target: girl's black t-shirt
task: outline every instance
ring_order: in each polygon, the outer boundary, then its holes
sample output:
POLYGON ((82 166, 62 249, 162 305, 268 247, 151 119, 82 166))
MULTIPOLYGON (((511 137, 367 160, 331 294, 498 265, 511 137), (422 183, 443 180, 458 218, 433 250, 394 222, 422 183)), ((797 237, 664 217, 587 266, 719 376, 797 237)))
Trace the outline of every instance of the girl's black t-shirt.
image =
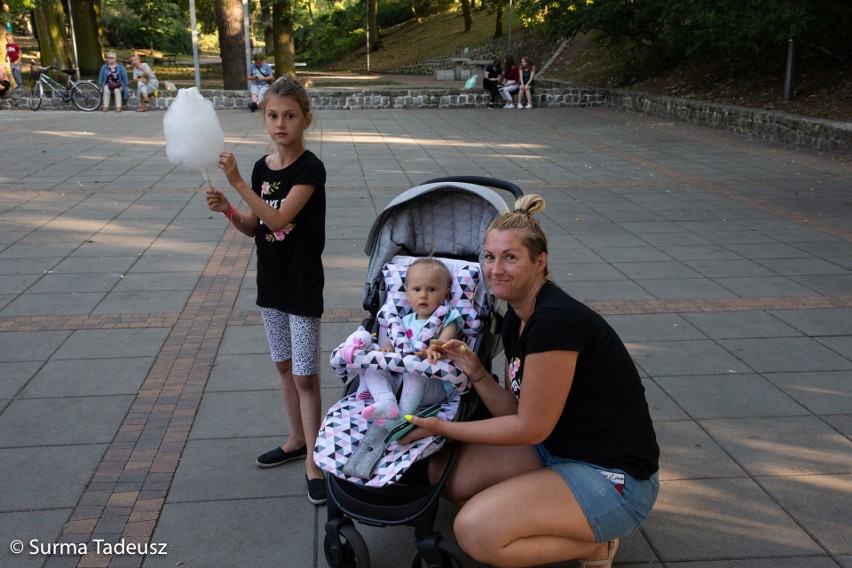
POLYGON ((507 313, 502 332, 511 386, 516 396, 521 397, 525 355, 556 350, 579 351, 574 378, 564 409, 553 431, 544 442, 545 447, 557 456, 593 463, 604 468, 620 469, 639 479, 647 479, 658 470, 659 451, 641 379, 629 353, 618 335, 600 315, 570 296, 553 283, 547 282, 538 294, 534 311, 520 336, 518 332, 520 320, 510 307, 507 313))
POLYGON ((277 309, 291 314, 310 317, 321 317, 323 310, 324 271, 321 258, 325 242, 326 197, 325 193, 326 171, 323 162, 314 154, 307 150, 294 162, 282 170, 272 170, 267 166, 265 157, 257 161, 252 172, 251 188, 268 204, 277 210, 294 185, 311 185, 315 188, 309 200, 288 226, 274 233, 261 221, 255 236, 257 251, 257 306, 277 309))

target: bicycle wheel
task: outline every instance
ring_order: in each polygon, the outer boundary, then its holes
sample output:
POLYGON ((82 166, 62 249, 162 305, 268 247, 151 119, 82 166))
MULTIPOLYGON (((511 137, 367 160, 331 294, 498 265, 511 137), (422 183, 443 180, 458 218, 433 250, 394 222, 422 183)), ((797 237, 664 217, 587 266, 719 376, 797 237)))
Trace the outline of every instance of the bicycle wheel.
POLYGON ((31 88, 28 100, 28 104, 32 111, 36 111, 40 108, 44 94, 43 90, 43 86, 41 82, 36 82, 31 88))
POLYGON ((101 96, 100 89, 92 83, 86 82, 82 82, 73 86, 71 90, 71 98, 74 105, 81 110, 86 111, 94 111, 101 105, 101 96))

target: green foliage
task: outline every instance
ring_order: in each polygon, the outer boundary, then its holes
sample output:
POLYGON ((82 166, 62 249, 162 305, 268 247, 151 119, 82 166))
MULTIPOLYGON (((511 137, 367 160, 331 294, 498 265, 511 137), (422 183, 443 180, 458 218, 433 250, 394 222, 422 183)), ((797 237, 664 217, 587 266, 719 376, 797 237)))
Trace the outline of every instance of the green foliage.
POLYGON ((108 45, 116 47, 133 48, 153 48, 160 51, 186 53, 192 50, 191 37, 187 23, 179 6, 171 2, 144 0, 105 0, 103 4, 102 19, 103 32, 108 45))
POLYGON ((598 33, 599 40, 618 58, 638 72, 653 72, 681 62, 713 62, 730 74, 783 62, 789 38, 838 60, 852 61, 852 25, 852 3, 826 0, 531 0, 518 6, 528 20, 541 22, 542 29, 551 37, 569 37, 577 31, 598 33))
MULTIPOLYGON (((341 55, 365 45, 366 3, 362 0, 353 4, 336 5, 320 15, 315 15, 314 21, 301 21, 295 34, 297 58, 312 64, 320 64, 338 59, 341 55)), ((380 29, 386 28, 406 22, 414 18, 408 0, 387 0, 379 3, 377 19, 380 29)), ((418 15, 422 17, 445 11, 453 4, 453 0, 415 0, 415 9, 418 15)))

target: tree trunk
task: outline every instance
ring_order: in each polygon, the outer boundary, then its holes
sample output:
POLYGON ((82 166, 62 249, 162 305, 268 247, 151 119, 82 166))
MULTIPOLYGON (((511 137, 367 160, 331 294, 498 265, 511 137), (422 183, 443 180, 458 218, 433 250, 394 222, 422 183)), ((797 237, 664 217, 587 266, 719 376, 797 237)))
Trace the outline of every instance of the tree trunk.
POLYGON ((471 31, 473 23, 472 20, 471 0, 461 0, 462 9, 464 21, 464 32, 467 33, 471 31))
POLYGON ((503 11, 501 6, 496 9, 495 31, 493 37, 495 39, 502 37, 503 33, 503 11))
POLYGON ((74 30, 77 47, 78 64, 81 77, 97 78, 101 66, 104 60, 102 40, 100 26, 100 0, 69 0, 74 19, 74 30))
MULTIPOLYGON (((71 63, 71 57, 68 43, 66 37, 66 20, 65 11, 62 3, 56 0, 40 0, 34 11, 39 40, 40 62, 43 67, 54 65, 62 69, 70 67, 71 63)), ((65 83, 65 75, 60 72, 55 72, 51 75, 61 82, 65 83)))
POLYGON ((241 0, 218 0, 216 4, 216 17, 219 34, 220 52, 222 61, 224 90, 246 90, 247 78, 246 80, 247 71, 245 59, 245 45, 243 23, 243 13, 241 0))
POLYGON ((381 42, 377 20, 378 4, 378 0, 367 0, 367 13, 370 51, 378 51, 381 47, 381 42))
POLYGON ((273 32, 273 40, 275 56, 275 76, 280 77, 284 76, 295 77, 295 51, 293 27, 293 5, 290 0, 273 0, 272 6, 273 32))
POLYGON ((265 47, 264 50, 266 55, 270 56, 274 54, 274 37, 272 23, 271 4, 271 0, 261 0, 261 21, 263 25, 265 47))

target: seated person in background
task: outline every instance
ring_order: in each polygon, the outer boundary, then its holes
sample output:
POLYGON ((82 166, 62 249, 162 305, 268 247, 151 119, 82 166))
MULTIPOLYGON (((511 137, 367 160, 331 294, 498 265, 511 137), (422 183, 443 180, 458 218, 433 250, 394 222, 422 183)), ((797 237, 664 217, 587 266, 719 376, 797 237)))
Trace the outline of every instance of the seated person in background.
MULTIPOLYGON (((410 265, 405 276, 405 293, 413 311, 402 318, 401 324, 406 338, 404 350, 427 358, 432 364, 442 358, 439 346, 456 337, 463 324, 461 314, 444 302, 449 299, 452 277, 447 267, 439 260, 427 256, 416 260, 410 265), (425 350, 420 348, 425 344, 425 350)), ((380 370, 366 369, 362 379, 374 402, 362 411, 363 417, 383 425, 389 430, 403 421, 406 414, 416 414, 418 406, 438 403, 446 398, 449 390, 455 388, 447 381, 406 373, 402 377, 403 388, 398 405, 395 394, 398 378, 380 370)), ((389 352, 396 347, 391 340, 382 347, 382 351, 389 352)))
POLYGON ((247 77, 250 81, 250 85, 251 101, 249 105, 251 112, 255 112, 259 106, 268 87, 274 80, 273 70, 270 65, 264 63, 263 54, 259 53, 254 55, 254 63, 249 66, 247 77))
POLYGON ((495 58, 492 63, 485 67, 484 71, 483 86, 484 89, 490 92, 491 97, 489 105, 489 108, 494 108, 495 104, 500 99, 499 91, 499 87, 503 79, 503 73, 500 60, 495 58))
POLYGON ((111 96, 114 92, 115 98, 115 106, 116 112, 122 112, 122 100, 129 98, 128 83, 128 77, 124 66, 118 63, 115 52, 108 52, 106 61, 103 65, 100 71, 98 81, 103 93, 103 113, 108 111, 111 96))
POLYGON ((533 109, 532 100, 532 95, 534 88, 534 81, 536 69, 535 66, 527 56, 521 57, 520 74, 520 83, 517 108, 520 109, 524 108, 529 109, 533 109), (525 96, 527 100, 526 107, 522 104, 525 96))
POLYGON ((505 59, 504 72, 504 80, 498 92, 506 102, 503 108, 511 109, 515 108, 513 101, 513 95, 519 88, 520 73, 518 67, 514 63, 513 55, 507 55, 505 59))
POLYGON ((141 102, 140 106, 136 112, 146 112, 148 104, 148 97, 158 89, 158 80, 155 74, 147 63, 143 62, 138 54, 133 54, 130 59, 132 68, 132 79, 137 82, 137 88, 141 102))

